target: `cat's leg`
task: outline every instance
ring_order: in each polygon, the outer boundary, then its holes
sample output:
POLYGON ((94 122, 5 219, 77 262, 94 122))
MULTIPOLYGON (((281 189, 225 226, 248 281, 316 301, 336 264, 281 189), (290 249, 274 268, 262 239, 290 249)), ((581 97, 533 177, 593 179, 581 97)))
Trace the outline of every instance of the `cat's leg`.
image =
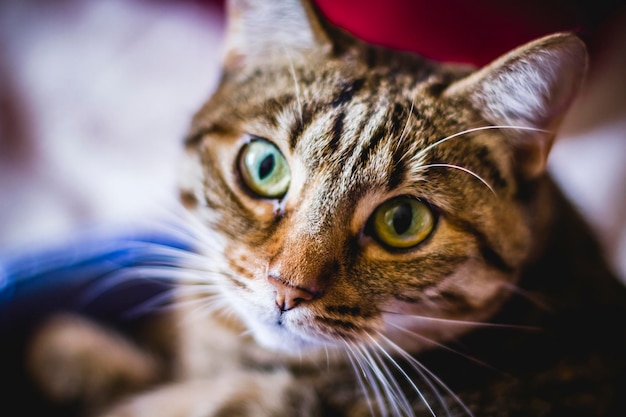
POLYGON ((310 417, 321 416, 315 392, 308 384, 302 384, 287 371, 262 371, 246 372, 242 371, 222 375, 218 378, 209 380, 197 379, 168 385, 129 399, 105 413, 102 417, 310 417))
POLYGON ((27 357, 30 374, 40 388, 51 400, 61 403, 77 402, 83 404, 86 409, 98 408, 118 397, 145 387, 155 382, 162 376, 163 368, 155 357, 137 346, 119 334, 85 318, 76 315, 60 314, 46 321, 38 330, 31 341, 27 357))

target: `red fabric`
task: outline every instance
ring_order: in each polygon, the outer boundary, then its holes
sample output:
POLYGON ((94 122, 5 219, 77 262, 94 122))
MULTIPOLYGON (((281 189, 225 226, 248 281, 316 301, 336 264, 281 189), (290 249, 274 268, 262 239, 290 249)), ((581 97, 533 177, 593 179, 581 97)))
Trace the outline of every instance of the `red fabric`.
MULTIPOLYGON (((526 42, 557 31, 572 31, 578 33, 587 42, 593 57, 596 45, 600 50, 604 41, 602 37, 604 29, 616 14, 626 11, 624 0, 395 0, 313 0, 328 19, 364 40, 393 48, 412 51, 436 60, 484 65, 500 55, 526 42)), ((223 5, 225 0, 194 0, 223 5)))
POLYGON ((483 65, 505 52, 532 39, 560 30, 582 31, 584 21, 580 17, 577 9, 551 6, 555 1, 544 0, 541 5, 537 1, 449 0, 443 1, 411 0, 314 0, 317 5, 329 20, 365 40, 386 46, 413 51, 433 59, 483 65))

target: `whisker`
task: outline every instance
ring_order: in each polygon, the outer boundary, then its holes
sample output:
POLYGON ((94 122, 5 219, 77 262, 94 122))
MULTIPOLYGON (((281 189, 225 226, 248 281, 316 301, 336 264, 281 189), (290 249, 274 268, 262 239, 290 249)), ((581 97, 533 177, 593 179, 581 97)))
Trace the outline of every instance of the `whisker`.
POLYGON ((301 124, 304 122, 304 110, 302 101, 301 96, 301 92, 293 61, 291 56, 287 48, 283 45, 281 45, 281 49, 287 58, 289 62, 289 69, 294 82, 294 86, 296 95, 296 99, 300 113, 299 116, 301 124))
POLYGON ((529 302, 533 305, 544 311, 552 311, 553 309, 543 300, 538 296, 529 291, 527 291, 514 284, 504 282, 500 285, 512 293, 521 297, 529 302))
MULTIPOLYGON (((393 408, 394 415, 400 415, 397 403, 396 402, 401 400, 394 392, 389 383, 389 374, 385 372, 381 367, 385 367, 383 362, 376 360, 376 357, 371 354, 366 345, 360 345, 358 347, 372 370, 377 381, 384 392, 384 396, 388 401, 380 404, 385 410, 385 415, 387 411, 387 404, 393 408)), ((395 379, 391 378, 394 381, 395 383, 395 379)))
POLYGON ((169 246, 155 246, 148 251, 151 256, 161 256, 163 260, 167 260, 179 262, 183 261, 187 263, 193 261, 197 262, 201 265, 205 264, 207 260, 206 256, 198 253, 183 249, 173 247, 169 246))
POLYGON ((355 359, 360 362, 363 369, 366 380, 369 381, 369 385, 372 389, 376 398, 376 401, 382 417, 387 417, 387 409, 384 402, 379 380, 375 376, 372 365, 362 353, 358 348, 358 345, 355 345, 355 348, 360 355, 355 356, 355 359))
POLYGON ((247 329, 242 330, 239 334, 240 337, 245 337, 252 336, 253 334, 251 329, 245 328, 247 329))
POLYGON ((548 133, 551 131, 547 130, 538 128, 524 126, 506 125, 488 125, 490 126, 485 126, 467 129, 448 136, 438 140, 422 149, 415 155, 413 159, 419 160, 425 156, 425 154, 435 147, 451 139, 459 137, 466 134, 484 130, 499 129, 510 129, 532 131, 544 133, 548 133))
MULTIPOLYGON (((149 269, 144 267, 128 267, 120 270, 116 270, 99 278, 99 280, 92 283, 85 291, 80 294, 79 305, 86 306, 113 290, 121 288, 125 284, 129 284, 136 285, 140 283, 155 283, 159 285, 172 284, 170 281, 171 276, 160 280, 158 275, 147 276, 140 272, 149 269)), ((166 268, 153 268, 164 272, 166 268)))
POLYGON ((326 362, 326 371, 329 372, 330 370, 330 359, 329 354, 328 347, 325 343, 323 346, 325 352, 326 362))
POLYGON ((159 312, 165 312, 175 310, 183 306, 206 303, 207 299, 216 297, 215 291, 207 288, 202 291, 200 289, 196 289, 195 295, 205 294, 203 298, 184 300, 177 299, 175 296, 181 292, 181 288, 175 288, 150 297, 149 299, 124 313, 124 317, 133 318, 148 314, 159 312))
POLYGON ((220 313, 228 314, 230 311, 229 305, 221 294, 214 294, 214 295, 201 299, 202 303, 198 303, 199 305, 195 308, 188 310, 188 313, 181 319, 186 321, 197 320, 202 320, 210 316, 220 313))
MULTIPOLYGON (((396 412, 400 415, 396 402, 399 402, 402 409, 408 417, 414 416, 413 409, 406 396, 389 368, 385 363, 385 360, 379 354, 377 349, 373 349, 373 353, 375 360, 379 364, 386 376, 386 380, 392 385, 390 390, 396 401, 394 401, 390 398, 396 412)), ((377 346, 373 346, 379 349, 382 347, 377 346)))
MULTIPOLYGON (((178 297, 186 297, 200 295, 210 295, 215 293, 219 293, 221 286, 218 284, 199 284, 195 285, 191 285, 177 286, 174 291, 178 297)), ((186 299, 182 301, 187 301, 186 299)))
MULTIPOLYGON (((428 387, 444 409, 449 417, 451 415, 449 406, 448 405, 440 391, 435 385, 430 376, 424 372, 421 368, 416 366, 413 361, 420 363, 412 357, 411 360, 407 360, 407 357, 404 355, 411 356, 402 349, 396 345, 391 347, 397 350, 401 351, 401 356, 408 362, 411 367, 420 377, 427 385, 428 387)), ((425 399, 424 402, 427 404, 425 399)), ((390 344, 393 343, 389 341, 390 344)))
POLYGON ((379 332, 378 335, 386 343, 408 362, 413 365, 412 366, 420 375, 424 375, 424 372, 438 384, 461 406, 468 416, 473 417, 475 416, 455 392, 449 388, 444 382, 431 371, 416 359, 383 334, 379 332))
MULTIPOLYGON (((409 376, 403 368, 393 358, 379 343, 375 338, 368 334, 368 336, 372 344, 378 346, 381 352, 390 362, 402 375, 405 379, 411 386, 416 394, 417 393, 423 403, 433 417, 437 417, 434 411, 421 391, 415 384, 415 383, 409 376)), ((379 336, 384 337, 383 335, 379 333, 379 336)))
POLYGON ((485 180, 479 175, 472 171, 466 168, 456 165, 452 164, 440 163, 436 163, 434 164, 430 164, 419 167, 418 171, 425 170, 429 168, 448 168, 457 169, 471 175, 481 181, 491 192, 494 196, 498 196, 494 190, 489 183, 485 180))
POLYGON ((344 344, 346 348, 345 352, 356 376, 361 389, 366 399, 367 405, 371 415, 374 416, 374 408, 369 395, 369 391, 365 385, 364 378, 367 378, 365 370, 360 362, 356 359, 357 354, 354 352, 352 343, 349 342, 342 338, 341 340, 344 344))
POLYGON ((397 141, 395 141, 396 151, 398 147, 400 142, 404 139, 404 134, 405 136, 410 121, 412 116, 415 103, 415 98, 413 97, 412 96, 410 109, 405 123, 402 131, 397 141))
POLYGON ((452 348, 442 343, 438 342, 433 339, 420 334, 392 323, 387 323, 391 326, 405 333, 425 341, 447 351, 451 352, 479 365, 484 367, 495 371, 495 372, 502 373, 502 371, 493 367, 487 363, 476 358, 470 355, 464 353, 458 350, 452 348))
MULTIPOLYGON (((382 399, 382 395, 378 384, 378 380, 373 376, 371 366, 360 350, 357 344, 350 342, 351 350, 354 359, 361 369, 364 380, 371 389, 376 399, 377 405, 383 417, 387 415, 382 399)), ((373 405, 368 395, 370 391, 366 389, 366 394, 372 415, 374 415, 373 409, 373 405)))
POLYGON ((542 331, 541 327, 534 326, 503 323, 482 322, 476 321, 469 321, 454 319, 449 319, 429 316, 409 314, 399 312, 395 312, 383 310, 382 312, 386 314, 401 316, 404 318, 412 318, 420 320, 431 321, 454 325, 464 325, 474 327, 496 328, 531 331, 542 331))
POLYGON ((123 313, 123 317, 132 319, 153 313, 165 311, 171 309, 172 291, 165 291, 154 296, 123 313))
POLYGON ((178 201, 176 201, 176 207, 170 207, 168 206, 166 210, 167 218, 160 221, 158 226, 162 228, 172 235, 177 236, 181 239, 186 239, 193 244, 195 250, 201 252, 201 249, 208 253, 221 253, 221 246, 216 243, 215 239, 207 240, 207 236, 213 236, 209 227, 202 222, 178 201))
POLYGON ((184 286, 173 286, 168 290, 163 291, 151 297, 143 302, 123 313, 124 318, 134 318, 153 313, 170 311, 178 308, 182 306, 192 306, 196 304, 204 304, 209 299, 217 296, 216 291, 218 286, 211 284, 202 284, 204 285, 184 286), (204 298, 188 299, 182 300, 176 296, 184 296, 187 295, 202 295, 204 298))
POLYGON ((160 285, 173 285, 173 281, 180 282, 190 281, 193 282, 200 282, 207 281, 202 279, 198 273, 192 270, 168 266, 138 266, 136 267, 126 267, 112 272, 99 278, 99 280, 91 284, 88 290, 81 294, 81 304, 86 305, 90 303, 99 297, 116 288, 128 283, 154 283, 160 285))

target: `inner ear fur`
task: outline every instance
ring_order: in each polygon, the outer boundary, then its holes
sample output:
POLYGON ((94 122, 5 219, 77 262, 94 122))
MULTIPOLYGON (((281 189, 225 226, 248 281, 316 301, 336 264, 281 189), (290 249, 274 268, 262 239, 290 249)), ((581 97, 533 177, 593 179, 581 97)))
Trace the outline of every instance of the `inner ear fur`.
POLYGON ((227 24, 223 66, 226 70, 242 68, 247 65, 263 62, 271 62, 289 60, 296 57, 300 53, 318 50, 323 52, 330 50, 332 46, 330 37, 326 31, 326 23, 321 15, 313 5, 307 0, 228 0, 226 5, 227 13, 227 24))
POLYGON ((526 177, 533 178, 545 171, 546 161, 559 125, 579 90, 585 75, 587 66, 587 52, 584 43, 572 33, 556 33, 526 44, 502 56, 483 68, 450 86, 444 93, 448 97, 463 96, 481 114, 483 118, 494 125, 517 127, 517 129, 503 129, 503 133, 511 137, 519 170, 526 177))

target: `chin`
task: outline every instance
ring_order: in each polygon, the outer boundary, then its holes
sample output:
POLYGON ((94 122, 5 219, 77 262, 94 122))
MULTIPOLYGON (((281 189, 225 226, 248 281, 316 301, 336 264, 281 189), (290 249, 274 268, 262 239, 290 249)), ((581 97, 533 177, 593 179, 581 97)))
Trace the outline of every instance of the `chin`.
POLYGON ((279 323, 271 324, 247 323, 256 342, 263 348, 288 355, 296 356, 323 348, 324 344, 323 340, 314 340, 309 337, 305 338, 295 333, 284 325, 279 323))

